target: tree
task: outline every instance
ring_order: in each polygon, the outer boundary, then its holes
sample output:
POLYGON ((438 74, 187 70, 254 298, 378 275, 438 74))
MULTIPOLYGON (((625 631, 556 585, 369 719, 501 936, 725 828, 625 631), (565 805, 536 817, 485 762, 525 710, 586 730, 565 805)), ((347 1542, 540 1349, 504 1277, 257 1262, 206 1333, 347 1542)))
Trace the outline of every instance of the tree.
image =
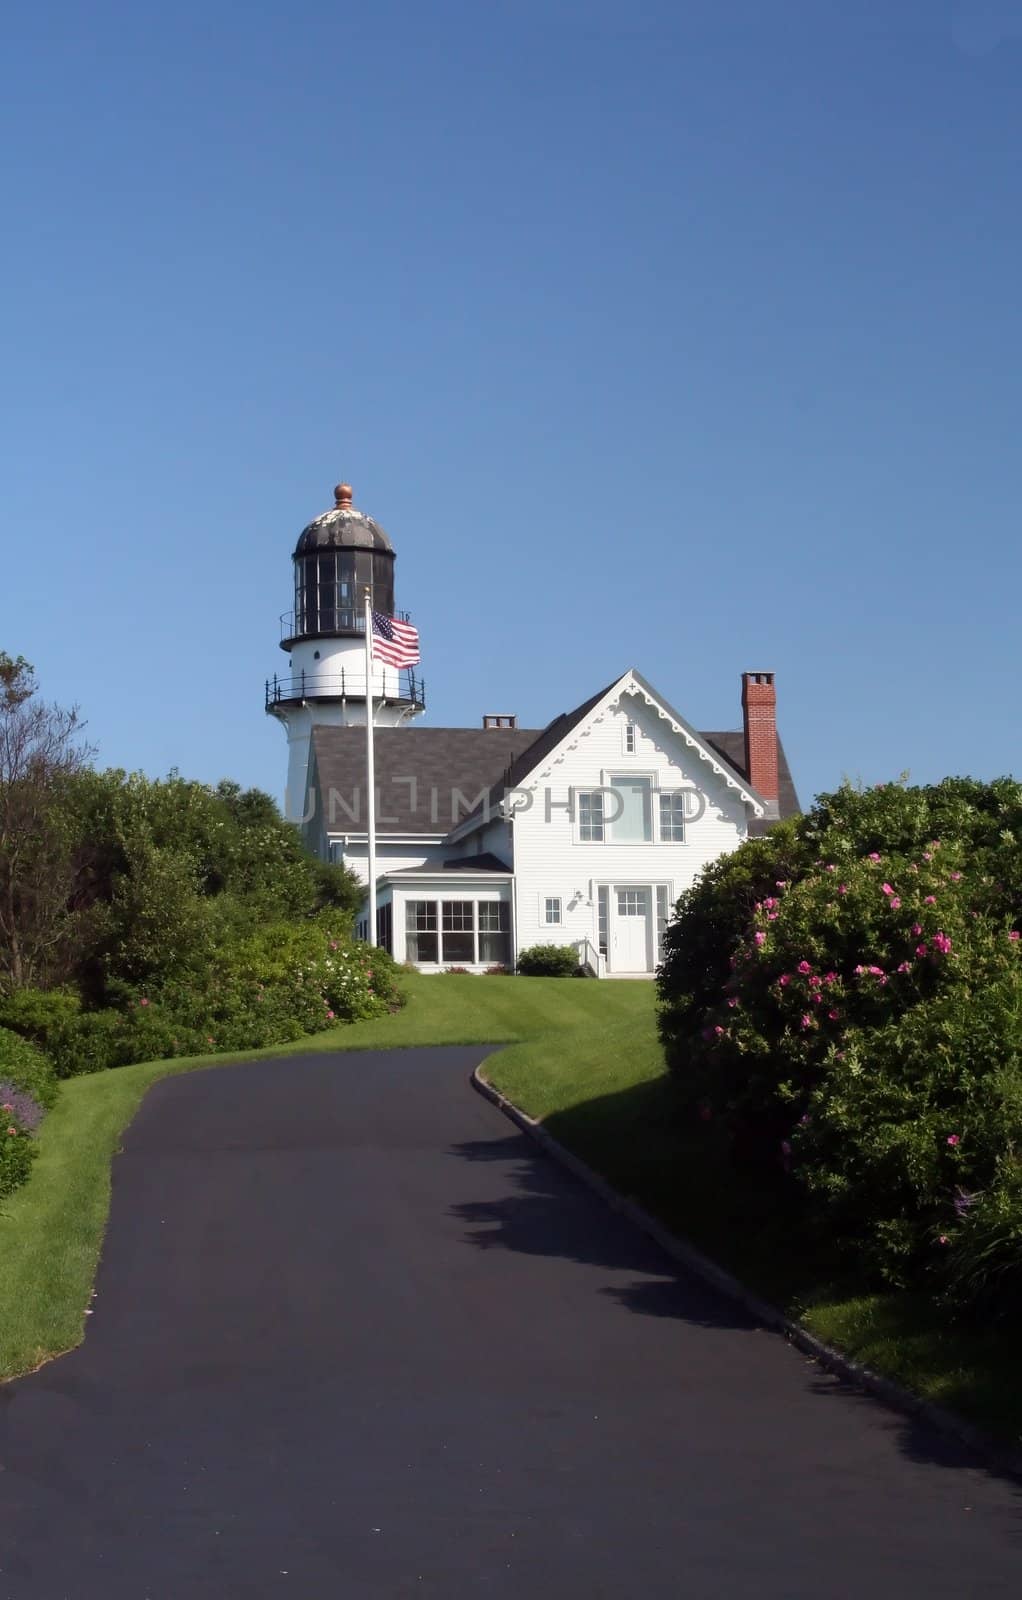
POLYGON ((66 818, 65 798, 69 781, 89 760, 91 753, 80 741, 81 724, 78 712, 40 701, 34 670, 24 659, 0 651, 0 988, 16 988, 48 982, 65 976, 70 958, 74 916, 71 906, 75 879, 74 843, 66 818))

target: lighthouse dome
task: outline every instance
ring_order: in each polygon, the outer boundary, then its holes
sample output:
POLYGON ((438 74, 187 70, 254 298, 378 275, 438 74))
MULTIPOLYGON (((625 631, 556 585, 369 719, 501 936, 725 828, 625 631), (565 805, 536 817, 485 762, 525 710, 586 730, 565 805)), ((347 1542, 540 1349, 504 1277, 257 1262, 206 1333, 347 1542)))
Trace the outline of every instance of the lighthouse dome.
POLYGON ((315 518, 302 531, 294 553, 296 558, 334 550, 349 549, 384 552, 393 555, 393 547, 386 533, 373 518, 355 508, 352 503, 352 490, 350 485, 342 483, 335 488, 335 506, 315 518))

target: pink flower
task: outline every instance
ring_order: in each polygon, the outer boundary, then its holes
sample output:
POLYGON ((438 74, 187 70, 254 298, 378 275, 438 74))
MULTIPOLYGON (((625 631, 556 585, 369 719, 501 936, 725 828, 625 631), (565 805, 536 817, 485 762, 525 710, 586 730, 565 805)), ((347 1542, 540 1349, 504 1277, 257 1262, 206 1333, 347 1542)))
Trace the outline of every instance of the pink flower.
POLYGON ((810 996, 812 1003, 819 1004, 823 1003, 823 995, 818 991, 814 991, 810 996))
POLYGON ((915 952, 916 955, 921 957, 926 955, 928 951, 927 943, 925 941, 917 945, 915 952))
POLYGON ((719 1038, 724 1035, 725 1029, 720 1025, 716 1025, 713 1030, 715 1036, 719 1038))
POLYGON ((936 904, 936 897, 933 895, 929 895, 924 898, 923 903, 929 905, 936 904))
POLYGON ((754 941, 757 946, 760 947, 765 944, 767 936, 765 932, 760 930, 755 933, 754 937, 754 941))
POLYGON ((922 926, 918 923, 912 924, 911 932, 913 935, 918 937, 923 931, 922 926))
POLYGON ((780 976, 778 981, 781 986, 787 986, 790 982, 790 975, 785 973, 780 976))
POLYGON ((838 973, 831 971, 824 974, 824 984, 831 985, 837 981, 838 981, 838 973))
POLYGON ((1010 930, 1008 934, 1009 941, 1018 942, 1022 936, 1018 930, 1010 930))
POLYGON ((938 1243, 943 1246, 947 1246, 950 1242, 949 1237, 945 1234, 939 1235, 938 1243))
POLYGON ((923 852, 923 860, 928 862, 932 861, 932 854, 929 852, 923 852))
POLYGON ((5 1113, 12 1113, 14 1109, 13 1104, 14 1103, 6 1102, 0 1105, 0 1109, 5 1113))
POLYGON ((902 903, 899 897, 893 897, 889 903, 891 908, 895 910, 900 909, 902 903))
POLYGON ((886 882, 881 885, 882 893, 887 896, 892 896, 895 892, 892 885, 886 882))
POLYGON ((798 963, 797 971, 803 975, 809 975, 812 971, 812 965, 806 960, 804 959, 798 963))
POLYGON ((829 1020, 834 1021, 839 1020, 840 1012, 836 1009, 831 1009, 828 1013, 829 1020))
POLYGON ((7 1130, 8 1136, 17 1136, 17 1129, 13 1126, 9 1126, 7 1130))
POLYGON ((874 851, 869 853, 868 859, 875 863, 879 863, 882 858, 878 852, 874 851))
POLYGON ((767 912, 767 920, 773 921, 778 919, 778 912, 767 912))
POLYGON ((836 868, 835 864, 826 864, 825 870, 828 872, 835 872, 836 868))
POLYGON ((959 871, 951 871, 950 876, 952 881, 957 882, 961 880, 963 874, 959 871))
POLYGON ((943 932, 938 932, 934 937, 932 942, 935 948, 943 954, 949 953, 952 948, 952 939, 943 932))
POLYGON ((897 972, 902 974, 907 973, 911 970, 911 961, 906 960, 901 962, 897 968, 897 972))
POLYGON ((788 880, 777 880, 775 883, 775 887, 782 890, 788 886, 788 880))
POLYGON ((727 1002, 728 1007, 733 1009, 737 1007, 739 1003, 737 997, 730 997, 727 1002))
POLYGON ((843 883, 838 886, 837 891, 839 895, 844 895, 848 893, 848 885, 843 883))
POLYGON ((139 999, 139 1004, 141 1007, 145 1007, 149 1006, 150 1002, 148 998, 143 998, 139 999))
POLYGON ((947 1136, 947 1144, 953 1148, 957 1147, 960 1143, 960 1135, 953 1133, 947 1136))
POLYGON ((809 978, 809 987, 812 989, 820 987, 823 981, 821 977, 814 975, 809 978))
POLYGON ((327 1010, 326 1015, 327 1020, 334 1020, 336 1014, 331 1010, 327 1010))
POLYGON ((808 1029, 812 1024, 812 1019, 810 1014, 804 1013, 801 1018, 801 1025, 802 1029, 808 1029))
POLYGON ((766 897, 762 903, 767 910, 773 910, 778 904, 776 897, 766 897))

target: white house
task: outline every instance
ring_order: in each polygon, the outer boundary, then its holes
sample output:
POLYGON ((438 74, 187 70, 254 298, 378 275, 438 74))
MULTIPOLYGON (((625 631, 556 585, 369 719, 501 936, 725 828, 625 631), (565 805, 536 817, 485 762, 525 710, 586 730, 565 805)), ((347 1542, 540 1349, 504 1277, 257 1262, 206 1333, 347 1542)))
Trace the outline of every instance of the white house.
MULTIPOLYGON (((408 725, 426 709, 423 685, 415 673, 376 668, 372 688, 375 732, 378 938, 396 958, 429 970, 513 966, 519 952, 538 943, 570 944, 597 976, 652 976, 659 959, 662 932, 674 901, 709 862, 799 807, 776 727, 773 674, 744 673, 740 731, 699 733, 633 668, 542 730, 523 730, 512 715, 484 715, 480 727, 453 729, 408 725)), ((366 703, 363 620, 354 596, 368 586, 374 609, 393 614, 393 549, 379 525, 352 507, 350 488, 340 485, 335 508, 304 529, 295 552, 296 611, 284 619, 282 646, 291 656, 291 673, 267 683, 266 709, 285 723, 290 747, 288 807, 319 854, 346 863, 367 882, 366 703)))

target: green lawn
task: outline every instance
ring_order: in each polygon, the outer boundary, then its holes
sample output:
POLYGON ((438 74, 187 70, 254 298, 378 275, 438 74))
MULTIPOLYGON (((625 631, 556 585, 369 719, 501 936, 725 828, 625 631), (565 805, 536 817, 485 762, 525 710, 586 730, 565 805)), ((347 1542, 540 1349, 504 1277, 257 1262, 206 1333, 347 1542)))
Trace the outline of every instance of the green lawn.
MULTIPOLYGON (((955 1332, 938 1319, 927 1302, 902 1295, 863 1293, 860 1285, 834 1282, 830 1263, 800 1247, 781 1191, 772 1195, 743 1184, 702 1128, 696 1135, 678 1125, 656 1035, 653 987, 644 983, 408 975, 406 1009, 382 1020, 334 1029, 282 1050, 251 1052, 251 1056, 453 1043, 501 1042, 508 1046, 487 1062, 487 1075, 505 1094, 606 1177, 827 1342, 1012 1440, 1022 1438, 1022 1393, 1015 1377, 1017 1362, 1008 1335, 955 1332)), ((29 1183, 2 1206, 0 1222, 0 1377, 23 1372, 79 1342, 108 1209, 111 1158, 147 1087, 164 1076, 238 1058, 221 1056, 144 1064, 70 1081, 42 1129, 39 1158, 29 1183)))

